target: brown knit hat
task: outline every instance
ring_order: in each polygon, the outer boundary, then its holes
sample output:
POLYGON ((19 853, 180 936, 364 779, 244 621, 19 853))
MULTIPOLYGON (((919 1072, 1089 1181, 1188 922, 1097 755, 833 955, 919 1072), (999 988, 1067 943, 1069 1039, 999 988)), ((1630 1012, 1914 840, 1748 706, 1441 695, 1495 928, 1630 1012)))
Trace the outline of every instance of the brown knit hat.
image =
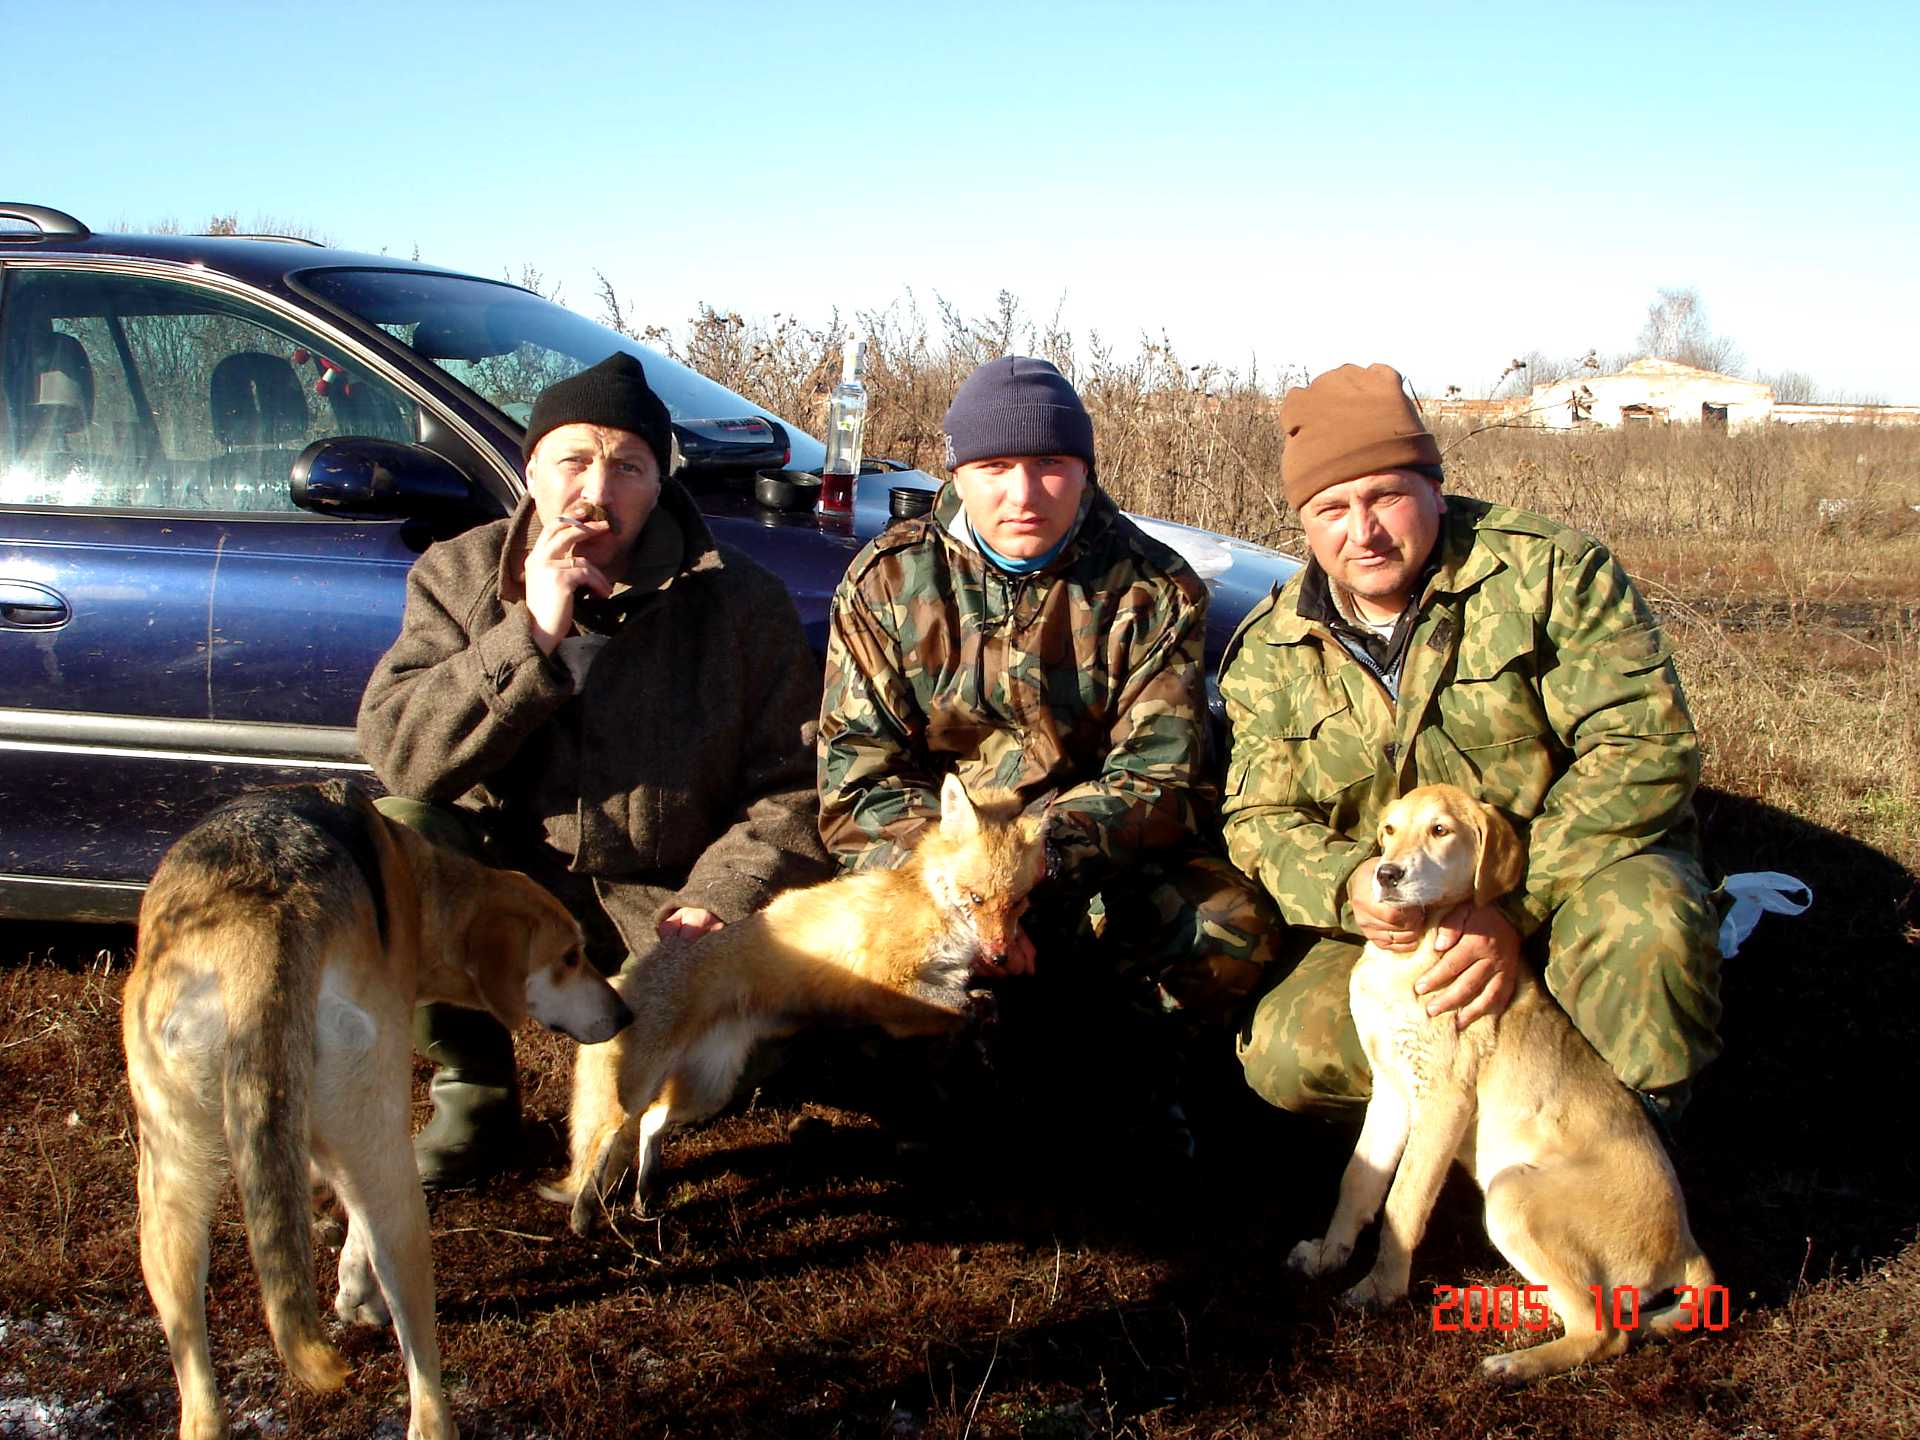
POLYGON ((1321 374, 1304 387, 1292 388, 1283 398, 1280 415, 1285 441, 1282 457, 1282 481, 1286 503, 1297 511, 1318 492, 1349 480, 1402 467, 1437 466, 1442 462, 1439 447, 1404 388, 1401 374, 1388 365, 1376 364, 1363 368, 1349 364, 1321 374))

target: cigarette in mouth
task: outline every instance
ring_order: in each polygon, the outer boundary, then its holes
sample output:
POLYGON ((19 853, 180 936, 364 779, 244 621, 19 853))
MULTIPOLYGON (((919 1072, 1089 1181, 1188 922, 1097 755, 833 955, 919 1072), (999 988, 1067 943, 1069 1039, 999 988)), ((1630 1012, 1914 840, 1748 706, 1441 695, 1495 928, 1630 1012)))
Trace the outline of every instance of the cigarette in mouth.
POLYGON ((576 528, 585 528, 594 523, 605 523, 608 517, 603 507, 593 501, 580 501, 568 506, 559 517, 561 521, 576 528))

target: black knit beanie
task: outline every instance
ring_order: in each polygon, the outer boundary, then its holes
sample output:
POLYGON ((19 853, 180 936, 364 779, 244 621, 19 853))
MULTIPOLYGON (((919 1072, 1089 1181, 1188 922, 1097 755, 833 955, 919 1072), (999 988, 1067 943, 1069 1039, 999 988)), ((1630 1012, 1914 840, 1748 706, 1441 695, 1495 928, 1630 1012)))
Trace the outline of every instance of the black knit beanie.
POLYGON ((949 469, 972 461, 1003 456, 1064 455, 1083 458, 1091 475, 1095 464, 1092 420, 1072 386, 1051 363, 1041 359, 1013 356, 993 360, 977 368, 959 387, 945 416, 946 464, 949 469))
POLYGON ((574 423, 590 423, 639 435, 654 453, 663 477, 668 473, 671 456, 671 420, 665 405, 649 386, 640 362, 630 354, 617 351, 599 363, 545 388, 534 401, 522 444, 523 460, 529 460, 540 439, 555 428, 574 423))

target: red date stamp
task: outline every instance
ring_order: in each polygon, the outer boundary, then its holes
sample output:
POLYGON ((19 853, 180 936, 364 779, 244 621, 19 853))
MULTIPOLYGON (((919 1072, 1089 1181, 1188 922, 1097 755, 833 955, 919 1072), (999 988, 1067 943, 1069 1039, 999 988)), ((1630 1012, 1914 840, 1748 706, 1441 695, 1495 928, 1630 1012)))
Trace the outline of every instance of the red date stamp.
MULTIPOLYGON (((1431 1327, 1435 1332, 1544 1331, 1553 1328, 1554 1316, 1545 1285, 1495 1287, 1435 1285, 1431 1327)), ((1675 1290, 1677 1313, 1671 1328, 1676 1332, 1725 1330, 1730 1324, 1730 1295, 1725 1286, 1713 1285, 1705 1287, 1681 1286, 1675 1290)), ((1615 1287, 1610 1294, 1601 1286, 1588 1286, 1592 1297, 1595 1324, 1629 1332, 1637 1328, 1641 1318, 1639 1289, 1632 1286, 1615 1287)))

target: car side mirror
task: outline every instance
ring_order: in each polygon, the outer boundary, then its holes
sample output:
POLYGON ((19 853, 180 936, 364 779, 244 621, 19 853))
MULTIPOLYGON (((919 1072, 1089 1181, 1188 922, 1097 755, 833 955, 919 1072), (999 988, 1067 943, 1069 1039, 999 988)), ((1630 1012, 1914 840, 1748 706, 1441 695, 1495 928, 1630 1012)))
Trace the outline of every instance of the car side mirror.
POLYGON ((467 476, 445 457, 422 446, 372 437, 352 436, 319 440, 304 448, 291 469, 291 497, 297 507, 320 514, 366 518, 415 517, 474 509, 474 486, 467 476))
POLYGON ((674 473, 687 485, 705 476, 750 476, 759 471, 785 469, 791 458, 791 445, 784 427, 760 415, 737 418, 699 418, 674 421, 672 428, 672 442, 676 463, 674 473))

